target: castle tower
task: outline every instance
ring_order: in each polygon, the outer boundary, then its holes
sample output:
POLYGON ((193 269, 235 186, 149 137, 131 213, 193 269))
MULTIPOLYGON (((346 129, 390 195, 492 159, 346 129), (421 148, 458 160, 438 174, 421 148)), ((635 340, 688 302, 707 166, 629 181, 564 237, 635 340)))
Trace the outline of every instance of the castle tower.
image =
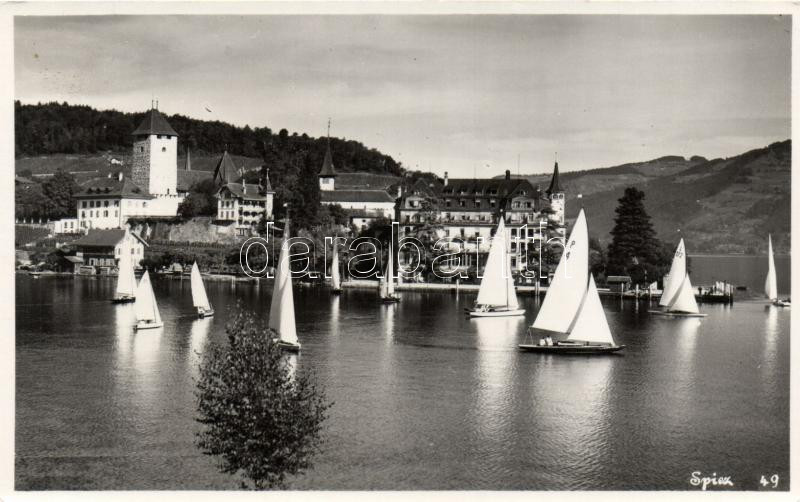
POLYGON ((335 180, 336 174, 332 159, 329 136, 330 128, 330 119, 328 122, 328 137, 327 146, 322 168, 319 174, 319 178, 320 190, 325 191, 333 191, 335 188, 335 180))
POLYGON ((552 219, 563 226, 565 222, 564 218, 565 206, 565 194, 559 183, 559 172, 558 163, 556 159, 553 174, 550 185, 546 192, 550 201, 550 207, 554 212, 552 219))
POLYGON ((138 128, 133 132, 132 179, 140 187, 152 195, 176 195, 177 177, 177 141, 178 135, 154 105, 147 113, 138 128))

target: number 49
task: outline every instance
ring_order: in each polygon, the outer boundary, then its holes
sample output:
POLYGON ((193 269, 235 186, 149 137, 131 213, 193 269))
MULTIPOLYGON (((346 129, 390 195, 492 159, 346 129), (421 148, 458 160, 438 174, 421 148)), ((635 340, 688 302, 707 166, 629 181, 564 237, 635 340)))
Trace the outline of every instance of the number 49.
POLYGON ((773 474, 768 479, 763 475, 761 476, 760 483, 762 487, 777 488, 779 484, 779 474, 773 474))

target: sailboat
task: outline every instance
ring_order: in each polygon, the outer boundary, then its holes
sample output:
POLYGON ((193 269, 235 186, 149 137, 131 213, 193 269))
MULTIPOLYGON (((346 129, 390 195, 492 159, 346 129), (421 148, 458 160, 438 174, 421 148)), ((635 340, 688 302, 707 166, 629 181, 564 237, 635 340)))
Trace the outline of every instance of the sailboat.
POLYGON ((210 304, 199 269, 195 261, 191 270, 191 288, 193 301, 193 305, 196 307, 198 316, 200 318, 209 317, 214 315, 214 310, 210 304))
POLYGON ((387 266, 384 274, 379 283, 379 294, 381 302, 386 303, 395 303, 400 301, 399 297, 395 295, 393 275, 393 252, 389 252, 387 266))
POLYGON ((297 352, 301 349, 296 330, 291 274, 289 260, 288 220, 286 228, 275 274, 275 280, 272 297, 269 320, 269 327, 277 336, 274 340, 281 349, 292 352, 297 352))
POLYGON ((334 241, 333 246, 333 253, 331 265, 331 276, 332 294, 339 294, 342 292, 339 267, 338 251, 338 247, 334 241))
POLYGON ((558 354, 599 354, 619 351, 626 346, 616 344, 607 321, 593 277, 588 271, 589 266, 588 231, 584 212, 582 208, 555 271, 554 277, 531 329, 564 334, 568 334, 567 339, 550 344, 528 345, 523 344, 518 347, 524 351, 553 353, 558 354))
POLYGON ((134 329, 138 330, 164 327, 163 325, 151 284, 148 271, 145 272, 140 281, 136 292, 135 311, 137 322, 134 329))
POLYGON ((510 258, 507 248, 504 219, 501 215, 499 224, 492 239, 489 253, 474 308, 466 312, 472 317, 486 317, 517 316, 525 314, 525 309, 520 309, 516 294, 510 263, 510 258))
POLYGON ((117 282, 115 294, 111 301, 113 303, 126 303, 135 301, 136 282, 134 273, 133 264, 130 254, 126 253, 122 253, 119 261, 117 282))
POLYGON ((771 301, 773 305, 783 307, 788 307, 791 305, 789 300, 779 300, 778 298, 776 273, 773 249, 771 241, 771 234, 768 237, 768 271, 765 282, 765 287, 764 289, 766 297, 771 301))
POLYGON ((694 290, 687 271, 685 246, 683 239, 681 239, 673 257, 669 273, 664 279, 664 287, 659 303, 661 310, 648 310, 651 314, 678 317, 706 317, 707 314, 700 314, 694 294, 694 290))

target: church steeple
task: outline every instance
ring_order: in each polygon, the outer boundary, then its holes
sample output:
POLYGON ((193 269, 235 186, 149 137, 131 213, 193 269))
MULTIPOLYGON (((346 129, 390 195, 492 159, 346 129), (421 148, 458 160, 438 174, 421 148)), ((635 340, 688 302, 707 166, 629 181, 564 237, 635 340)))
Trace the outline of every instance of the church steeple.
POLYGON ((323 162, 322 168, 319 175, 320 190, 329 191, 333 191, 335 186, 335 178, 337 174, 334 167, 330 145, 330 118, 328 121, 328 130, 326 150, 325 156, 323 162))
POLYGON ((559 170, 557 158, 557 152, 556 157, 553 174, 550 185, 546 192, 550 203, 550 209, 553 210, 553 215, 552 219, 561 226, 563 232, 563 226, 565 222, 565 193, 559 182, 559 170))
POLYGON ((550 195, 557 193, 562 193, 564 192, 560 185, 559 180, 559 168, 557 160, 555 162, 553 176, 552 176, 550 185, 547 190, 547 194, 550 195))

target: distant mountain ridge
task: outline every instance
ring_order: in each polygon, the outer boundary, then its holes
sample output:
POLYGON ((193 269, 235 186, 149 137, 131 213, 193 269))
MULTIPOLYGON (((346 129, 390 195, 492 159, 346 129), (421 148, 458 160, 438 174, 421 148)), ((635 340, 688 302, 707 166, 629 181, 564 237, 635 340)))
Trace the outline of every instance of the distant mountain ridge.
MULTIPOLYGON (((688 253, 756 254, 766 252, 766 237, 771 232, 776 252, 788 252, 790 248, 791 186, 791 140, 785 140, 729 158, 708 160, 696 156, 689 159, 671 156, 645 162, 588 171, 562 173, 562 181, 566 191, 567 219, 575 218, 582 205, 586 211, 591 234, 605 243, 609 242, 618 200, 627 186, 635 186, 645 192, 645 206, 652 219, 659 238, 666 242, 677 242, 681 236, 685 238, 688 253), (583 199, 577 199, 577 194, 583 194, 583 199)), ((549 175, 528 177, 543 186, 549 175)))

